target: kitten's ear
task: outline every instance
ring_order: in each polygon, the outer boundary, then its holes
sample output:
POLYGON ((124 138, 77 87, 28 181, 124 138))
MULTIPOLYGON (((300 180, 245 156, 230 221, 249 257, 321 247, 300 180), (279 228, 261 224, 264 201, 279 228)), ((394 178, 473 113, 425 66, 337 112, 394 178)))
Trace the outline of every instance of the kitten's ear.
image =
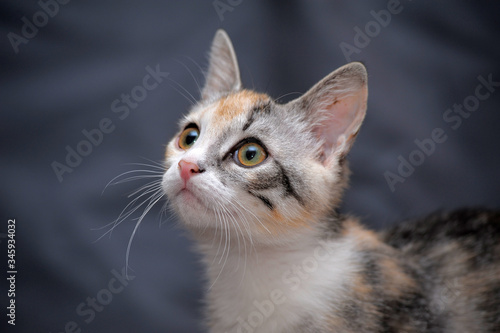
POLYGON ((355 62, 346 65, 329 74, 302 96, 290 102, 295 110, 305 113, 306 120, 310 122, 314 134, 322 145, 319 158, 325 166, 329 164, 335 159, 343 158, 348 152, 358 132, 365 115, 367 106, 367 73, 365 67, 360 63, 355 62))
POLYGON ((211 45, 209 68, 206 77, 206 82, 201 94, 202 100, 212 99, 231 92, 240 90, 241 88, 240 74, 236 57, 232 44, 227 34, 224 30, 218 30, 211 45))

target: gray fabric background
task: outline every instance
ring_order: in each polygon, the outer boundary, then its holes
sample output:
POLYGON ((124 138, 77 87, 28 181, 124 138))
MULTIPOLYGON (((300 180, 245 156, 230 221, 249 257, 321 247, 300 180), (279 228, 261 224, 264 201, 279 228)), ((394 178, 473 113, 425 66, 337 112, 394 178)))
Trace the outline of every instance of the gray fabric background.
MULTIPOLYGON (((184 89, 198 97, 195 79, 204 82, 198 65, 206 69, 206 55, 216 29, 225 28, 235 44, 244 85, 277 97, 292 92, 303 92, 334 69, 348 62, 339 45, 343 42, 354 45, 355 27, 374 29, 369 43, 350 58, 364 62, 369 72, 369 101, 367 117, 350 156, 353 177, 342 210, 359 216, 372 228, 384 228, 405 218, 419 216, 436 209, 448 209, 465 205, 500 206, 499 151, 500 91, 493 92, 455 131, 442 118, 447 109, 474 94, 480 75, 500 82, 499 4, 489 1, 422 2, 401 0, 399 13, 391 16, 391 21, 377 32, 371 12, 386 9, 389 1, 352 2, 294 1, 232 1, 231 9, 219 16, 211 1, 184 2, 134 1, 71 1, 60 8, 37 33, 15 53, 7 34, 21 34, 24 16, 33 23, 33 17, 41 8, 37 1, 9 1, 0 3, 0 77, 1 194, 0 261, 3 266, 7 260, 7 219, 16 218, 17 279, 16 284, 17 326, 6 326, 7 286, 5 278, 0 279, 0 332, 61 332, 75 324, 83 332, 201 332, 202 271, 189 239, 172 218, 159 218, 159 206, 147 215, 133 242, 130 261, 135 279, 109 299, 105 299, 113 273, 124 268, 126 247, 136 221, 129 218, 110 235, 96 242, 104 230, 93 230, 115 220, 128 201, 126 195, 145 182, 128 183, 102 190, 113 177, 135 168, 128 164, 162 160, 164 145, 175 132, 177 120, 191 105, 178 91, 184 89), (428 139, 435 128, 443 128, 448 138, 392 193, 384 177, 384 171, 397 172, 398 156, 408 157, 416 147, 414 140, 428 139), (50 165, 54 161, 64 162, 67 144, 74 148, 84 137, 81 131, 96 128, 103 118, 110 118, 115 128, 60 183, 50 165), (111 109, 113 101, 142 83, 148 66, 170 73, 123 121, 111 109), (78 306, 99 295, 106 303, 93 317, 77 313, 78 306)), ((298 94, 282 98, 285 102, 298 94)))

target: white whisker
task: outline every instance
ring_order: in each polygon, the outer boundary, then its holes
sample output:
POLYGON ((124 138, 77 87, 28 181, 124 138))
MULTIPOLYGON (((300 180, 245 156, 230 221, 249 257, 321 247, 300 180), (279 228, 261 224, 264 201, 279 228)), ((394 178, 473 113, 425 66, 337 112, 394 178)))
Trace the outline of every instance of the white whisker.
POLYGON ((161 187, 161 183, 157 180, 148 183, 142 186, 133 192, 126 196, 129 198, 134 196, 141 192, 144 192, 141 196, 145 194, 150 193, 152 189, 154 186, 159 187, 161 187))
MULTIPOLYGON (((152 168, 157 170, 140 169, 127 171, 120 174, 109 181, 106 185, 101 193, 101 196, 108 187, 114 185, 122 183, 130 180, 130 181, 134 180, 141 179, 141 175, 135 176, 128 178, 123 179, 125 180, 116 181, 121 177, 131 174, 138 173, 142 173, 155 174, 159 176, 163 175, 165 168, 162 166, 151 165, 142 163, 126 163, 126 165, 135 165, 147 167, 152 168)), ((148 175, 143 175, 146 176, 148 175)))
POLYGON ((299 92, 292 92, 288 93, 281 95, 273 100, 275 102, 280 102, 278 101, 284 97, 291 95, 299 95, 300 97, 301 93, 299 92))
POLYGON ((201 94, 201 87, 198 81, 195 77, 193 73, 187 65, 182 62, 178 60, 175 61, 180 64, 188 71, 190 75, 193 79, 197 87, 199 93, 201 94))
MULTIPOLYGON (((125 165, 142 166, 147 167, 155 169, 159 169, 157 170, 162 172, 162 173, 166 171, 165 165, 149 160, 148 161, 155 164, 137 163, 139 162, 132 163, 128 163, 125 165)), ((147 160, 148 159, 144 158, 145 159, 147 160)))
POLYGON ((200 73, 204 73, 204 70, 203 69, 195 60, 188 56, 185 56, 183 57, 189 60, 199 69, 200 73))
MULTIPOLYGON (((245 255, 244 271, 245 273, 246 265, 246 240, 243 234, 243 232, 236 218, 229 209, 224 206, 222 206, 226 213, 230 219, 229 221, 232 221, 233 225, 236 227, 235 231, 238 243, 238 257, 241 257, 241 253, 240 236, 238 232, 240 230, 241 234, 243 240, 245 255)), ((237 272, 238 271, 240 263, 238 259, 237 267, 236 265, 235 272, 237 272)), ((231 204, 233 204, 228 200, 225 201, 231 204)), ((239 214, 236 212, 237 216, 241 218, 239 214)))
POLYGON ((235 202, 243 209, 254 217, 269 234, 271 234, 270 230, 268 229, 256 215, 245 207, 238 201, 235 202))
POLYGON ((147 202, 157 193, 162 190, 161 188, 161 184, 157 184, 159 185, 146 191, 128 203, 119 215, 117 219, 98 229, 102 229, 108 226, 113 225, 110 230, 107 231, 96 240, 97 242, 106 235, 109 234, 111 235, 112 231, 119 225, 136 211, 147 202), (156 192, 150 196, 135 207, 127 209, 132 206, 142 197, 152 192, 156 192))
POLYGON ((181 95, 185 98, 193 105, 197 104, 197 101, 195 97, 185 88, 180 84, 174 80, 170 78, 167 78, 167 80, 174 84, 168 84, 181 95), (172 85, 175 84, 176 86, 172 85), (182 90, 182 91, 180 90, 181 88, 182 90))
POLYGON ((141 223, 146 215, 159 200, 161 200, 164 195, 161 189, 149 200, 148 205, 147 205, 135 226, 131 236, 129 240, 126 252, 126 274, 128 278, 128 276, 129 258, 131 246, 133 239, 141 223))

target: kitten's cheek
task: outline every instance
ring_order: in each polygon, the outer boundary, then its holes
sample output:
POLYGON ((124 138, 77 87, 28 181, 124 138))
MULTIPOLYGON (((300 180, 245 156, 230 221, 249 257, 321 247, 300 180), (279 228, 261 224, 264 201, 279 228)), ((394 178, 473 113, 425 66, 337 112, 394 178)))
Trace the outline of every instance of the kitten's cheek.
POLYGON ((163 192, 166 194, 169 200, 172 200, 177 193, 181 190, 182 186, 182 182, 179 176, 175 177, 177 176, 171 171, 177 171, 172 169, 171 167, 163 176, 162 185, 163 192))

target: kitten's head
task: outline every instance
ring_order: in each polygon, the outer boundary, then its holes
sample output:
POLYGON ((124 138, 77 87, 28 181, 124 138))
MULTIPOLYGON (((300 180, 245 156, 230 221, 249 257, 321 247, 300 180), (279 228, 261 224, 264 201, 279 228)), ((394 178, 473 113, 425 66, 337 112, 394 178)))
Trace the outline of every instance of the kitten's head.
POLYGON ((166 170, 162 184, 171 206, 190 229, 207 233, 232 231, 256 241, 267 243, 288 239, 305 228, 313 228, 324 220, 338 204, 348 175, 345 159, 365 115, 367 100, 367 73, 361 63, 351 63, 331 73, 300 97, 286 104, 278 104, 268 95, 242 89, 237 61, 230 41, 226 33, 220 30, 216 34, 211 48, 209 69, 200 101, 180 123, 180 131, 168 144, 166 152, 166 170))

